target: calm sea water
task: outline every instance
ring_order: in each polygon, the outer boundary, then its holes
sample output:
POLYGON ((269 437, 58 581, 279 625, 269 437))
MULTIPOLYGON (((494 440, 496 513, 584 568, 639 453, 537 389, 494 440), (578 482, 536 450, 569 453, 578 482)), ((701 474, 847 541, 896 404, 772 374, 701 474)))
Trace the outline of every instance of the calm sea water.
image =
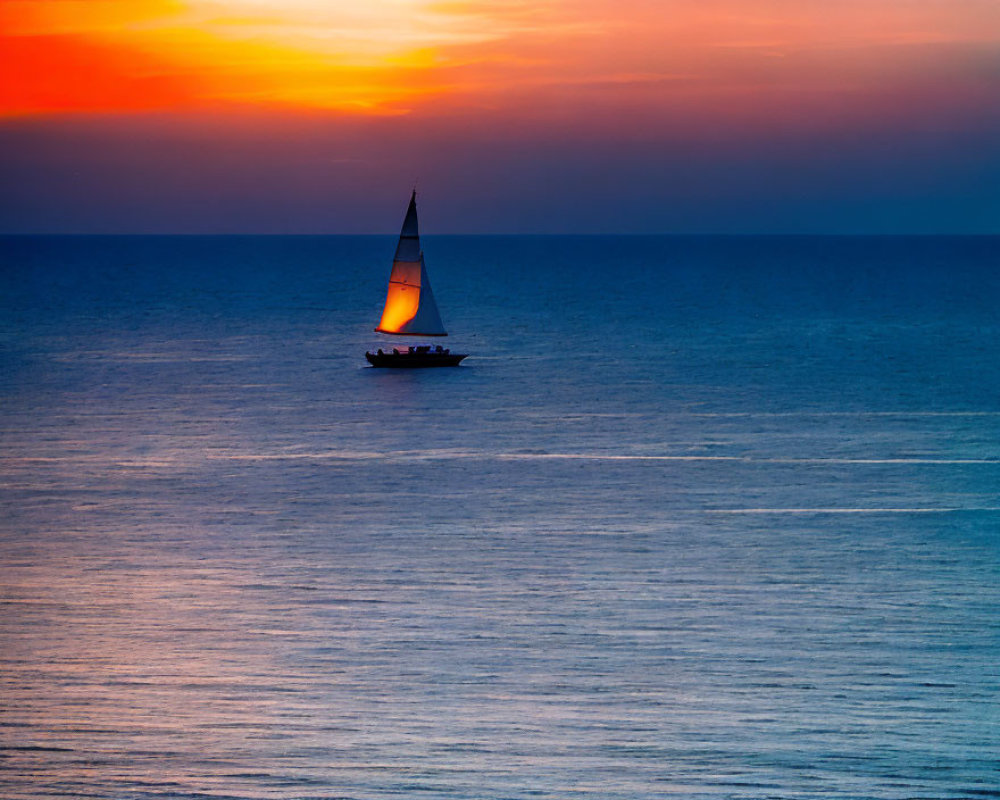
POLYGON ((392 237, 262 238, 6 238, 0 246, 0 577, 0 796, 5 798, 232 799, 529 798, 1000 798, 1000 238, 425 238, 424 250, 452 348, 472 353, 461 369, 399 372, 367 368, 395 241, 392 237))

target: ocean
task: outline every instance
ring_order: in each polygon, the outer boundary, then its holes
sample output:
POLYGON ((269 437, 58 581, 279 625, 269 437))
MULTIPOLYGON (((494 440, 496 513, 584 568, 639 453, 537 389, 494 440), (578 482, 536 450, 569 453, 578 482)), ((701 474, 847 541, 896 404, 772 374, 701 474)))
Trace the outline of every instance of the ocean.
POLYGON ((400 371, 368 368, 363 351, 393 343, 375 333, 396 237, 10 237, 0 240, 0 789, 3 799, 264 800, 575 800, 1000 798, 1000 237, 423 237, 424 253, 452 350, 471 354, 459 369, 400 371))

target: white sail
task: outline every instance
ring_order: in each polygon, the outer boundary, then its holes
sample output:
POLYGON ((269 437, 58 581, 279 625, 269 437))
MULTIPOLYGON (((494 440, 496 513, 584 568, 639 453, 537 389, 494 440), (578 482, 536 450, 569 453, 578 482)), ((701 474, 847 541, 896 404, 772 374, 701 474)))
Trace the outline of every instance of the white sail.
POLYGON ((418 224, 414 190, 403 224, 390 276, 385 306, 377 330, 385 333, 405 335, 438 336, 447 335, 438 312, 424 262, 419 240, 418 224))

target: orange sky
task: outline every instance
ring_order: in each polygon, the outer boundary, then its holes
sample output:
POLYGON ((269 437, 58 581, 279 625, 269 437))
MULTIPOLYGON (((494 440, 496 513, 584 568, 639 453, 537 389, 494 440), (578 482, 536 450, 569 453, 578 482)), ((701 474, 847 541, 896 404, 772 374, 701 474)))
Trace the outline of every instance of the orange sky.
POLYGON ((267 107, 331 110, 362 114, 403 114, 424 108, 492 112, 510 108, 527 115, 603 109, 633 116, 658 106, 697 103, 737 109, 749 99, 773 104, 788 95, 856 96, 860 104, 878 102, 881 88, 940 82, 942 89, 986 80, 1000 40, 1000 4, 993 0, 554 0, 367 0, 363 3, 322 0, 9 0, 0 3, 0 44, 5 65, 0 78, 0 113, 10 117, 58 112, 267 107))

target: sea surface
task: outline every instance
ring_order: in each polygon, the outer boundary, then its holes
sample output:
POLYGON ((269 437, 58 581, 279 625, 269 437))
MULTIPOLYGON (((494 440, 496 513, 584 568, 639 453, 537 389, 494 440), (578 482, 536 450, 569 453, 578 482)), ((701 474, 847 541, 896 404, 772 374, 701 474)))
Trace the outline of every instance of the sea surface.
POLYGON ((0 798, 134 800, 386 800, 577 800, 1000 797, 1000 238, 423 237, 428 268, 453 350, 471 354, 459 369, 397 371, 368 368, 363 351, 395 343, 375 332, 396 239, 389 237, 25 237, 0 239, 0 798))

